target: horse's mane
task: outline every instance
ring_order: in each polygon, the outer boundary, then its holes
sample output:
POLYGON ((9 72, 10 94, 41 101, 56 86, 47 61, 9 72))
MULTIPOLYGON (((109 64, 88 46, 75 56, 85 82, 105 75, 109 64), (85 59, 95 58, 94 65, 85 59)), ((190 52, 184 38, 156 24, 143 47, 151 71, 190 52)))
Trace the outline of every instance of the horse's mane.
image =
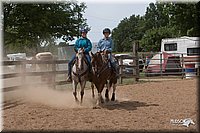
POLYGON ((93 56, 93 61, 99 62, 97 63, 102 65, 108 63, 104 58, 101 52, 95 52, 97 53, 91 55, 93 55, 92 58, 93 56))

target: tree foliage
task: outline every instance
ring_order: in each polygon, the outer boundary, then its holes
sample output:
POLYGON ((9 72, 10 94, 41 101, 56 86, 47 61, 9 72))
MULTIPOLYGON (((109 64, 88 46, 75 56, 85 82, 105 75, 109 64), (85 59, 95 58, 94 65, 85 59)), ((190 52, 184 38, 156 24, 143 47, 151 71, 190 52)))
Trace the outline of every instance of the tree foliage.
POLYGON ((53 44, 55 39, 61 38, 65 40, 71 40, 74 36, 78 36, 79 26, 86 25, 86 21, 83 17, 83 14, 86 7, 84 3, 79 4, 75 2, 71 2, 59 3, 53 2, 55 3, 31 3, 33 4, 25 3, 3 3, 3 22, 4 38, 4 42, 5 46, 10 47, 16 47, 20 48, 29 47, 35 47, 37 48, 48 42, 53 44))
POLYGON ((173 4, 171 7, 170 13, 172 17, 170 19, 172 23, 172 24, 177 26, 177 29, 180 33, 180 35, 197 36, 198 35, 197 26, 198 28, 197 17, 197 10, 199 10, 195 7, 198 5, 194 4, 173 4))
POLYGON ((130 51, 132 48, 131 42, 134 40, 138 40, 142 37, 143 33, 142 34, 143 30, 142 23, 144 22, 142 17, 133 15, 128 19, 128 17, 121 21, 117 28, 113 29, 112 38, 113 36, 114 44, 118 44, 116 45, 115 46, 115 50, 120 51, 118 52, 126 51, 130 51), (137 26, 140 25, 142 26, 137 26))
POLYGON ((140 43, 140 51, 159 51, 160 49, 161 40, 164 38, 178 37, 183 36, 199 36, 198 27, 198 16, 199 10, 196 3, 189 3, 191 4, 184 3, 180 4, 176 3, 160 3, 156 2, 154 5, 154 3, 150 3, 146 10, 146 12, 144 16, 137 16, 133 15, 129 18, 126 18, 120 22, 118 26, 114 29, 113 30, 112 35, 115 45, 115 50, 121 52, 127 51, 131 51, 131 46, 134 41, 139 41, 140 43))

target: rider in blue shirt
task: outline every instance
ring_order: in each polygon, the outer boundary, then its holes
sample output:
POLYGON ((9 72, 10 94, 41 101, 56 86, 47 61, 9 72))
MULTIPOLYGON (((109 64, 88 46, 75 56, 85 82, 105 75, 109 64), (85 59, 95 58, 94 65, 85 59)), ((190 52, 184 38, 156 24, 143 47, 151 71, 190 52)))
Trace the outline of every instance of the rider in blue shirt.
POLYGON ((111 30, 109 28, 105 28, 103 31, 104 38, 101 39, 98 43, 97 48, 97 52, 102 52, 106 50, 109 54, 108 55, 109 60, 110 64, 109 62, 109 67, 112 67, 115 73, 117 73, 117 68, 115 63, 112 58, 112 54, 113 42, 111 38, 112 37, 109 37, 111 33, 111 30))
MULTIPOLYGON (((80 49, 78 48, 84 48, 84 52, 89 66, 90 71, 91 69, 91 65, 90 61, 91 63, 91 58, 89 54, 89 52, 90 52, 92 48, 92 44, 91 42, 87 37, 88 30, 86 29, 81 29, 80 32, 81 32, 81 36, 80 38, 76 40, 74 50, 75 48, 75 52, 76 52, 80 49)), ((76 57, 76 55, 75 53, 70 61, 69 60, 68 67, 68 76, 67 81, 72 81, 71 74, 72 66, 74 61, 76 57)))

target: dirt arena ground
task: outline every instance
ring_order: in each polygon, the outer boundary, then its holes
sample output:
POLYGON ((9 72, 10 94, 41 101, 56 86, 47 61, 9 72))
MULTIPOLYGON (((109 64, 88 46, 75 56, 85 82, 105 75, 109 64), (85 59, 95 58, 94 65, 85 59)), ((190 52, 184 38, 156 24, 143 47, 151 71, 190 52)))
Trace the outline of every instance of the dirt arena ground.
POLYGON ((36 87, 29 87, 16 91, 4 93, 4 100, 5 98, 3 113, 3 127, 4 131, 13 130, 26 130, 30 131, 39 130, 49 130, 88 131, 94 130, 103 131, 162 131, 172 131, 176 130, 187 131, 197 131, 198 126, 197 119, 198 114, 197 97, 197 79, 187 79, 182 80, 167 81, 151 82, 140 82, 136 84, 130 85, 118 86, 116 92, 116 102, 109 102, 104 104, 101 109, 93 109, 95 102, 91 96, 91 90, 86 89, 84 98, 84 102, 82 106, 75 103, 71 90, 54 90, 43 87, 38 88, 36 87), (186 127, 180 124, 172 124, 171 121, 177 119, 184 119, 186 118, 191 118, 195 124, 188 127, 186 127))

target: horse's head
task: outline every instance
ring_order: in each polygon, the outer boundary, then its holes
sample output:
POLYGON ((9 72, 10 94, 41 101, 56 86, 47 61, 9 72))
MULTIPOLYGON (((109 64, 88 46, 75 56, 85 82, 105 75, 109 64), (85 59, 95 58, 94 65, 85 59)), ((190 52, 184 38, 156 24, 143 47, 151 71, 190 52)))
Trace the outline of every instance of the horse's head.
POLYGON ((97 73, 100 68, 101 70, 101 68, 104 64, 104 60, 101 52, 96 52, 94 55, 91 51, 92 57, 91 61, 92 67, 94 72, 97 73))
POLYGON ((93 71, 95 73, 97 73, 99 67, 101 67, 101 64, 102 60, 100 55, 99 52, 98 52, 94 54, 91 52, 92 56, 91 62, 93 71))
POLYGON ((83 65, 84 53, 84 49, 82 48, 80 48, 76 54, 76 64, 79 70, 82 70, 83 69, 83 65))

